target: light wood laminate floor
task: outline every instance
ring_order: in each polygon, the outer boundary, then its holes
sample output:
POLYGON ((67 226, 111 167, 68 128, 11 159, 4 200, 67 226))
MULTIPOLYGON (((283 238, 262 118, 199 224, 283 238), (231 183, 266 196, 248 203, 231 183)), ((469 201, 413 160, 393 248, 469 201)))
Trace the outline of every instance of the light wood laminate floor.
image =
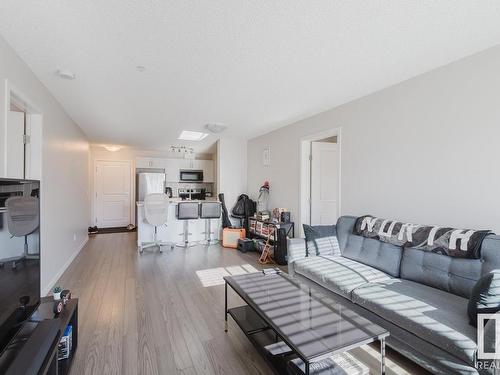
MULTIPOLYGON (((260 269, 255 253, 245 254, 218 246, 166 249, 162 253, 145 251, 143 255, 138 255, 135 244, 136 233, 117 233, 113 234, 100 234, 90 238, 88 243, 62 276, 58 284, 71 290, 74 296, 80 298, 79 309, 79 343, 71 374, 271 374, 269 368, 233 321, 229 319, 229 333, 224 333, 224 290, 220 275, 224 273, 245 272, 254 268, 260 269)), ((417 374, 425 372, 393 351, 388 350, 388 374, 417 374)), ((375 375, 379 370, 379 359, 376 346, 366 346, 350 352, 372 369, 375 375)), ((240 299, 229 292, 231 306, 241 304, 240 299)))

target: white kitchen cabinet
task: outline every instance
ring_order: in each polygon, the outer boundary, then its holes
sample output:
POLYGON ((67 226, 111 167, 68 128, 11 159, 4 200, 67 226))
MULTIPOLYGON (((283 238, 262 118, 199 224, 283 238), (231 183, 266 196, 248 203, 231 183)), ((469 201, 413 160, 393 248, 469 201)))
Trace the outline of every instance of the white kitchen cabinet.
POLYGON ((215 165, 213 160, 178 159, 143 158, 136 158, 136 168, 158 168, 165 169, 166 177, 166 182, 179 182, 180 170, 199 170, 203 171, 204 178, 204 182, 211 183, 215 182, 215 165))
POLYGON ((181 169, 194 170, 200 170, 199 165, 199 160, 191 159, 180 159, 181 161, 181 169))
POLYGON ((145 158, 141 157, 136 159, 136 168, 158 168, 163 169, 167 166, 165 164, 166 159, 156 158, 149 158, 145 157, 145 158))
POLYGON ((183 159, 165 159, 165 165, 166 181, 169 182, 178 182, 180 177, 180 171, 181 167, 180 162, 183 159))
POLYGON ((193 159, 181 159, 180 164, 180 168, 183 169, 187 169, 191 170, 192 168, 194 171, 195 167, 195 160, 193 159))
POLYGON ((211 183, 215 182, 215 178, 214 163, 212 160, 199 160, 199 169, 203 170, 203 174, 204 182, 211 183))
POLYGON ((165 159, 155 158, 150 158, 150 163, 152 168, 159 168, 164 169, 165 167, 165 159))
POLYGON ((135 166, 136 164, 136 168, 150 168, 149 163, 149 159, 147 158, 137 158, 136 161, 135 166))

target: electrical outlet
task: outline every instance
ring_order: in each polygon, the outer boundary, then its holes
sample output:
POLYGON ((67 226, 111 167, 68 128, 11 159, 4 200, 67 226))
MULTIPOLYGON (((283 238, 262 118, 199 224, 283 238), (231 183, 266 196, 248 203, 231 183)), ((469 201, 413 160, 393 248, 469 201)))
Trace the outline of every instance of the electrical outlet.
POLYGON ((74 233, 73 236, 73 240, 76 241, 77 237, 76 233, 74 233))

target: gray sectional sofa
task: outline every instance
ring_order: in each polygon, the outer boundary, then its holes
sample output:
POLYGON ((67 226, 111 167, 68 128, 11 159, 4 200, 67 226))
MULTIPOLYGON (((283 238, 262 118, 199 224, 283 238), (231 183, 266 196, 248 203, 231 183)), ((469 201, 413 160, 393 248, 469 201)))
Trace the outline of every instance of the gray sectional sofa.
POLYGON ((404 248, 353 234, 356 217, 342 216, 336 224, 336 235, 341 249, 333 250, 333 255, 306 255, 305 239, 290 239, 288 246, 288 266, 290 274, 313 282, 335 293, 335 297, 374 322, 388 329, 391 334, 387 341, 388 345, 433 373, 440 374, 475 374, 484 372, 475 368, 477 347, 476 341, 477 329, 469 324, 467 309, 468 299, 475 283, 483 275, 495 269, 500 269, 500 236, 490 235, 483 241, 480 259, 460 259, 409 248, 404 248))

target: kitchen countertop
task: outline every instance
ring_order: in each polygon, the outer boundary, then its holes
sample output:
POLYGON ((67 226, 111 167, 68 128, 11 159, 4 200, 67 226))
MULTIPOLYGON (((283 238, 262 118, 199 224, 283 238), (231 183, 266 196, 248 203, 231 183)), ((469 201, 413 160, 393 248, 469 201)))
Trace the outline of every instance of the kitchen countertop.
MULTIPOLYGON (((218 199, 214 197, 210 197, 204 200, 183 200, 180 198, 176 198, 172 197, 174 198, 170 198, 169 202, 172 204, 175 204, 179 202, 195 202, 199 203, 204 202, 211 202, 218 201, 218 199)), ((139 207, 143 206, 145 202, 141 201, 137 201, 136 204, 139 207)))
MULTIPOLYGON (((176 243, 183 240, 180 234, 184 232, 185 220, 178 220, 176 213, 180 199, 178 198, 169 198, 168 216, 166 222, 167 225, 163 225, 156 227, 148 223, 145 218, 146 208, 144 202, 140 201, 136 201, 137 221, 137 246, 140 247, 154 239, 156 234, 158 240, 168 243, 176 243)), ((205 240, 207 219, 197 218, 189 221, 189 241, 200 241, 205 240)), ((221 220, 212 220, 211 223, 214 234, 213 239, 219 239, 221 228, 221 220)), ((194 200, 196 206, 200 203, 205 202, 202 200, 194 200)), ((216 202, 213 198, 211 201, 216 202)))

